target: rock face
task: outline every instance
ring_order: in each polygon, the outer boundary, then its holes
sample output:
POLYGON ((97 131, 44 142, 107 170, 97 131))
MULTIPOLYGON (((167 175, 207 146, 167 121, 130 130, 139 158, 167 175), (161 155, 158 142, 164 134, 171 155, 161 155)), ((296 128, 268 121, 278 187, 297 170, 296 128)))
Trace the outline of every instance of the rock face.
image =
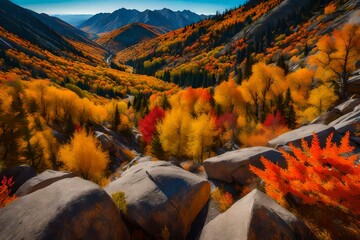
POLYGON ((250 164, 255 166, 259 168, 264 168, 260 160, 261 156, 263 156, 268 159, 274 162, 277 162, 280 166, 285 167, 285 161, 281 153, 273 148, 263 147, 252 147, 224 153, 224 154, 208 159, 204 161, 204 167, 207 174, 209 178, 217 179, 225 182, 230 183, 234 181, 238 183, 245 184, 248 179, 255 176, 249 169, 250 164))
POLYGON ((335 108, 331 110, 318 117, 310 123, 314 124, 318 123, 323 124, 328 124, 333 121, 337 119, 343 115, 341 111, 339 109, 335 108))
POLYGON ((89 239, 129 239, 129 234, 126 227, 116 206, 107 193, 95 184, 76 177, 61 180, 56 182, 49 186, 27 195, 19 198, 4 208, 0 209, 0 239, 5 240, 10 239, 89 239))
POLYGON ((71 173, 52 171, 54 170, 47 170, 42 173, 32 178, 27 181, 16 191, 16 196, 21 197, 46 187, 60 180, 67 178, 71 178, 75 177, 75 174, 71 173))
POLYGON ((36 176, 37 173, 36 173, 35 169, 25 165, 21 165, 23 166, 17 166, 6 170, 0 174, 0 179, 3 179, 4 175, 5 176, 8 178, 12 177, 13 179, 14 184, 11 189, 11 193, 13 194, 14 193, 28 180, 36 176))
POLYGON ((276 147, 280 146, 287 145, 290 143, 297 147, 301 147, 301 140, 303 139, 309 143, 312 141, 314 132, 316 133, 319 139, 321 145, 324 146, 326 142, 326 138, 332 133, 336 131, 333 127, 321 124, 311 124, 286 133, 268 142, 268 146, 272 147, 276 147))
POLYGON ((208 201, 210 192, 210 185, 207 181, 176 166, 170 163, 161 161, 151 161, 137 164, 123 173, 122 177, 108 185, 105 189, 109 195, 119 192, 124 192, 127 205, 127 211, 125 215, 128 221, 141 227, 147 233, 159 239, 161 231, 165 226, 169 229, 170 235, 170 239, 185 239, 190 229, 192 223, 200 211, 208 201))
POLYGON ((205 226, 199 238, 201 240, 221 239, 234 240, 255 240, 260 239, 264 240, 279 239, 289 239, 308 240, 315 239, 308 228, 290 212, 283 208, 263 193, 256 189, 237 202, 228 210, 217 217, 205 226))

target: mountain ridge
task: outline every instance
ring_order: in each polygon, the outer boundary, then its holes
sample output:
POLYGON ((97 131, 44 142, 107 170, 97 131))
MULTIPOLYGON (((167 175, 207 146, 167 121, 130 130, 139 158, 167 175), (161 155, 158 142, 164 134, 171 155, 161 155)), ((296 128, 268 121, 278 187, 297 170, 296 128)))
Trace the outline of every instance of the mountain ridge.
POLYGON ((131 23, 138 22, 156 26, 161 27, 167 28, 170 30, 174 30, 197 22, 206 18, 206 15, 199 15, 188 10, 180 11, 173 11, 169 9, 165 8, 160 10, 150 10, 140 11, 133 9, 128 9, 122 8, 110 13, 100 13, 95 15, 89 19, 78 26, 82 31, 98 34, 112 31, 119 28, 131 23))

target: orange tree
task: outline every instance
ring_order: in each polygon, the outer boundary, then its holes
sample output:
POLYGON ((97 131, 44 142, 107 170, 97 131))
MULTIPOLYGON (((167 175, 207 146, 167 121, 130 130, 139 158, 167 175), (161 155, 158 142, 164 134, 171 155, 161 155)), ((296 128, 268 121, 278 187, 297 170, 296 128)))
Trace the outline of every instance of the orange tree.
POLYGON ((319 140, 315 133, 310 147, 303 139, 302 144, 303 150, 290 145, 294 155, 282 152, 287 162, 287 168, 283 169, 265 158, 260 159, 265 167, 264 171, 253 166, 250 167, 251 171, 264 180, 267 194, 282 204, 285 204, 285 195, 290 194, 301 199, 304 204, 313 204, 322 203, 330 206, 339 207, 360 214, 360 168, 355 162, 357 159, 357 155, 351 153, 354 148, 350 146, 349 137, 351 133, 347 133, 343 138, 339 146, 332 142, 333 134, 328 137, 325 148, 321 148, 319 140))

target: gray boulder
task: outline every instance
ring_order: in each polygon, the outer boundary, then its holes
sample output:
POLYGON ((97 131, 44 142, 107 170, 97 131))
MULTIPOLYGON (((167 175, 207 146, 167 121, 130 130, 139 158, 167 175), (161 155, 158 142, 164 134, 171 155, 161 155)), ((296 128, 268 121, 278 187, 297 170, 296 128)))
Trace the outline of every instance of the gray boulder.
POLYGON ((75 177, 75 174, 71 173, 61 172, 51 170, 47 170, 42 173, 32 178, 27 181, 16 191, 16 196, 21 197, 46 187, 60 180, 67 178, 71 178, 75 177))
POLYGON ((285 145, 287 145, 291 143, 296 147, 301 147, 301 143, 302 139, 303 139, 309 143, 312 141, 314 132, 316 133, 319 139, 321 146, 325 146, 327 137, 336 130, 334 128, 326 125, 320 124, 311 124, 286 133, 268 142, 268 146, 273 147, 277 147, 285 145))
POLYGON ((129 234, 127 229, 116 206, 110 197, 98 186, 91 182, 76 177, 61 180, 56 182, 49 186, 27 195, 16 200, 0 210, 0 239, 4 240, 31 239, 118 239, 129 239, 129 234))
POLYGON ((351 99, 335 107, 335 109, 338 109, 341 113, 342 114, 346 114, 353 111, 355 108, 356 107, 360 105, 360 98, 354 98, 356 99, 351 99))
POLYGON ((338 133, 344 134, 349 131, 349 132, 354 133, 359 132, 360 130, 359 125, 360 127, 360 117, 358 117, 345 121, 339 123, 334 125, 333 126, 338 133))
POLYGON ((110 150, 113 146, 114 145, 110 138, 103 133, 98 131, 95 131, 94 134, 97 139, 101 144, 102 148, 105 150, 110 150))
POLYGON ((263 168, 260 158, 263 156, 268 159, 279 164, 281 167, 285 167, 285 161, 281 153, 275 149, 266 147, 252 147, 233 151, 224 153, 224 154, 205 160, 203 165, 207 174, 209 178, 216 179, 229 183, 234 181, 238 183, 245 184, 248 179, 255 176, 249 169, 249 165, 253 165, 260 168, 263 168))
POLYGON ((341 111, 339 109, 335 108, 323 114, 312 121, 311 124, 318 124, 316 123, 324 124, 328 124, 333 121, 341 117, 342 115, 341 111))
POLYGON ((178 167, 170 163, 162 161, 153 161, 140 163, 132 167, 123 173, 122 177, 108 185, 105 189, 109 195, 119 192, 124 192, 127 205, 127 210, 124 217, 130 222, 139 226, 148 234, 156 238, 160 238, 162 229, 168 227, 170 234, 170 239, 185 239, 195 218, 208 201, 210 193, 210 184, 205 180, 178 167))
POLYGON ((356 107, 352 112, 346 114, 339 118, 335 120, 330 123, 329 122, 329 126, 334 126, 342 122, 346 122, 354 119, 360 117, 360 108, 356 107))
POLYGON ((263 193, 255 189, 243 198, 236 202, 232 207, 222 214, 221 214, 205 226, 199 238, 201 240, 223 239, 232 240, 255 240, 260 239, 264 240, 281 239, 290 239, 307 240, 316 239, 303 222, 297 218, 290 212, 279 205, 263 193))
POLYGON ((32 167, 25 165, 21 165, 23 166, 18 166, 4 170, 0 175, 0 181, 2 180, 5 175, 8 178, 12 177, 12 179, 14 183, 12 187, 11 188, 11 192, 12 194, 16 192, 25 182, 34 177, 37 175, 36 171, 32 167))

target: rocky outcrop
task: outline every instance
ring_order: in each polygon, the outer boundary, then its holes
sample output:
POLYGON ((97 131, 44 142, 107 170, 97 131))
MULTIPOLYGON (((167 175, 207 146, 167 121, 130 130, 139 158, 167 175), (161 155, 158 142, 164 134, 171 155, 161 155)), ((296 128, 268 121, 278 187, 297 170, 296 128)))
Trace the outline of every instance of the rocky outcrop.
POLYGON ((313 138, 313 133, 316 133, 322 146, 325 146, 326 140, 329 135, 336 131, 333 127, 321 124, 311 124, 286 133, 268 142, 268 146, 273 147, 277 147, 285 145, 289 145, 289 143, 291 143, 295 146, 297 147, 301 147, 301 144, 302 138, 310 144, 313 138))
POLYGON ((25 182, 32 178, 36 176, 37 173, 36 172, 32 167, 24 165, 20 166, 18 166, 8 169, 4 171, 0 174, 0 181, 5 176, 8 178, 12 178, 12 179, 14 183, 11 188, 11 192, 12 194, 16 192, 25 182))
POLYGON ((249 169, 249 165, 255 166, 259 168, 263 168, 260 158, 263 156, 268 159, 279 164, 280 166, 285 167, 285 161, 281 153, 273 148, 263 147, 254 147, 228 152, 218 156, 208 159, 204 161, 204 167, 207 174, 209 178, 217 179, 223 181, 227 183, 235 182, 245 184, 248 179, 255 176, 249 169))
POLYGON ((54 171, 52 170, 47 170, 42 173, 32 178, 27 181, 16 191, 16 196, 21 197, 46 187, 60 180, 67 178, 71 178, 75 177, 75 174, 71 173, 54 171))
POLYGON ((125 171, 119 179, 109 184, 105 189, 109 195, 119 192, 124 192, 127 205, 127 210, 124 217, 130 222, 139 226, 147 233, 158 239, 162 231, 166 226, 170 233, 170 239, 185 239, 190 229, 192 223, 200 211, 208 201, 210 192, 210 185, 207 181, 176 166, 170 163, 161 161, 152 161, 138 164, 125 171))
POLYGON ((4 208, 0 209, 0 239, 4 240, 31 239, 119 239, 124 240, 129 239, 129 234, 127 229, 116 206, 107 193, 94 183, 76 177, 61 180, 54 183, 49 186, 19 198, 4 208))
POLYGON ((255 240, 260 239, 264 240, 271 239, 287 239, 310 240, 315 238, 305 224, 291 213, 279 205, 263 193, 256 189, 237 202, 229 209, 225 212, 217 217, 205 226, 199 238, 201 240, 223 239, 232 240, 255 240))

